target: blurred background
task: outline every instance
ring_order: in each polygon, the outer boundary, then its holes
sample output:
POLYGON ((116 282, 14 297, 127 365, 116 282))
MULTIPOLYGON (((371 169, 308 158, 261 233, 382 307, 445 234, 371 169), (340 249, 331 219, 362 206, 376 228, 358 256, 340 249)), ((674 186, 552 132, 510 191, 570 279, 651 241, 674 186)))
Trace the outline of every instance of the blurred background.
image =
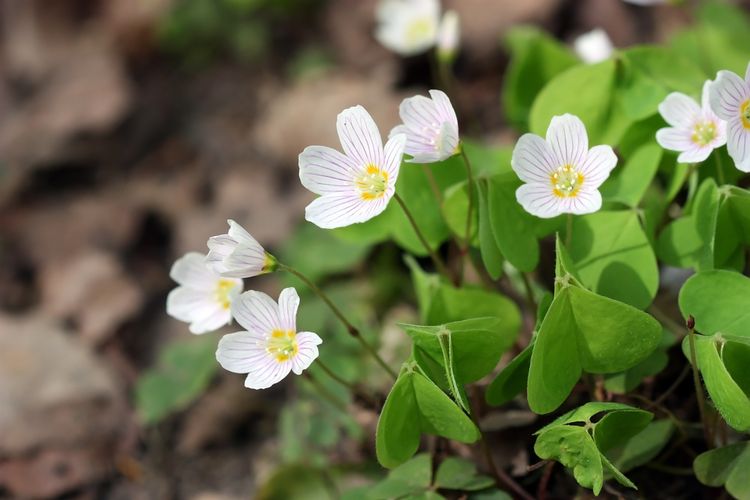
MULTIPOLYGON (((221 372, 213 357, 218 334, 195 337, 165 313, 165 296, 174 285, 167 274, 173 261, 187 251, 204 251, 207 237, 225 232, 227 217, 239 221, 269 250, 318 279, 381 342, 386 358, 402 360, 394 322, 416 318, 410 280, 397 247, 387 243, 375 247, 337 239, 303 221, 304 208, 313 196, 298 183, 297 155, 310 143, 338 147, 334 119, 343 108, 361 103, 373 114, 384 135, 397 123, 399 101, 432 86, 428 56, 403 59, 380 46, 373 37, 376 0, 0 0, 0 498, 149 499, 321 498, 332 488, 323 470, 332 463, 356 482, 382 474, 373 462, 372 438, 377 415, 372 402, 358 401, 335 385, 318 385, 300 377, 261 393, 242 388, 242 376, 221 372)), ((468 135, 487 143, 512 145, 517 135, 504 121, 500 93, 508 56, 502 39, 513 26, 533 23, 568 44, 582 32, 603 27, 618 47, 662 40, 689 22, 688 11, 668 6, 640 8, 617 0, 446 0, 443 5, 459 11, 462 49, 455 67, 461 114, 476 117, 468 135)), ((303 297, 302 322, 325 338, 336 367, 347 378, 384 392, 389 382, 360 359, 360 353, 318 301, 303 297)), ((528 466, 528 443, 508 438, 497 452, 500 465, 528 466)), ((274 275, 254 280, 250 286, 275 295, 290 279, 274 275)), ((528 425, 534 416, 519 410, 497 426, 528 425)))

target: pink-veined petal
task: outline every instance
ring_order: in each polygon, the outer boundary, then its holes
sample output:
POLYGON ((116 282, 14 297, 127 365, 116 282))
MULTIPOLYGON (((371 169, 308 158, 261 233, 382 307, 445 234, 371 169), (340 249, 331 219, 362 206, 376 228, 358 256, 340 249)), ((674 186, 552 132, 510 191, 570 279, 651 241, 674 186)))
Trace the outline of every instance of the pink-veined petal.
POLYGON ((258 390, 268 388, 284 379, 290 372, 292 368, 292 361, 278 362, 272 358, 267 358, 258 367, 254 366, 245 379, 245 387, 258 390))
POLYGON ((560 214, 560 198, 554 195, 552 187, 549 183, 545 184, 531 183, 533 184, 525 184, 519 187, 516 191, 516 199, 528 213, 541 218, 551 218, 560 214))
POLYGON ((184 322, 193 322, 194 318, 203 315, 208 315, 216 308, 217 304, 213 296, 213 288, 209 288, 202 290, 179 286, 174 289, 168 294, 166 307, 166 311, 169 316, 184 322))
POLYGON ((512 154, 511 165, 513 169, 521 180, 528 183, 550 183, 550 177, 555 170, 562 165, 558 165, 550 148, 546 141, 537 135, 526 133, 517 142, 512 154))
POLYGON ((694 143, 692 147, 684 151, 678 156, 677 161, 680 163, 699 163, 705 161, 710 155, 713 149, 710 145, 704 146, 700 146, 694 143))
POLYGON ((458 133, 458 121, 456 113, 448 96, 442 90, 432 89, 429 93, 434 103, 439 116, 443 122, 451 123, 455 128, 457 135, 458 133))
POLYGON ((730 71, 723 70, 718 72, 716 80, 710 84, 709 97, 711 108, 719 117, 729 122, 739 120, 740 107, 750 96, 750 86, 736 74, 730 71))
POLYGON ((317 198, 306 207, 305 218, 319 227, 329 229, 348 226, 352 224, 364 222, 380 214, 384 211, 394 191, 391 186, 380 199, 364 200, 358 194, 353 194, 344 196, 328 195, 317 198))
POLYGON ((727 147, 729 154, 734 161, 737 169, 744 172, 750 172, 750 130, 744 128, 740 120, 728 121, 727 128, 727 147))
POLYGON ((659 112, 666 122, 673 127, 682 128, 689 128, 701 114, 701 108, 694 99, 682 93, 674 92, 668 95, 658 106, 659 112))
POLYGON ((596 212, 601 208, 602 202, 602 198, 600 193, 597 189, 589 187, 582 187, 575 196, 573 196, 561 199, 560 208, 566 213, 571 213, 577 215, 581 215, 596 212))
POLYGON ((215 284, 218 276, 206 265, 206 256, 196 252, 189 252, 175 262, 170 271, 170 277, 179 284, 185 286, 198 289, 203 289, 211 287, 215 284))
POLYGON ((296 332, 296 317, 300 299, 295 288, 289 287, 281 291, 278 304, 279 308, 279 318, 282 329, 296 332))
POLYGON ((583 122, 576 116, 569 114, 563 114, 565 115, 553 117, 547 131, 546 140, 549 145, 558 166, 569 165, 577 167, 582 163, 588 151, 588 136, 583 122))
POLYGON ((319 355, 318 345, 322 344, 322 340, 316 333, 304 331, 298 333, 296 338, 298 345, 298 353, 292 360, 292 369, 295 374, 300 375, 302 371, 308 368, 311 364, 319 355))
POLYGON ((607 179, 610 173, 615 167, 617 163, 617 157, 611 147, 607 145, 597 145, 588 152, 585 160, 581 165, 579 171, 584 177, 584 185, 590 188, 596 189, 607 179))
POLYGON ((239 296, 232 304, 231 309, 232 314, 239 324, 248 331, 265 335, 269 334, 275 330, 281 329, 281 325, 279 319, 279 308, 276 302, 265 293, 256 291, 247 291, 239 296))
POLYGON ((251 371, 253 366, 257 366, 266 360, 271 357, 266 350, 267 346, 267 341, 265 335, 255 332, 242 331, 225 335, 220 339, 216 353, 216 359, 225 370, 235 373, 247 373, 251 371))
POLYGON ((388 173, 388 184, 394 187, 397 180, 401 163, 403 159, 404 150, 407 137, 405 134, 397 134, 391 137, 390 137, 385 146, 383 163, 381 167, 384 170, 388 173))
POLYGON ((345 154, 357 163, 359 168, 369 165, 381 165, 383 158, 383 145, 379 130, 373 119, 363 106, 359 105, 345 109, 337 116, 337 131, 345 154))
POLYGON ((661 147, 668 150, 681 152, 686 151, 692 148, 694 144, 691 138, 692 134, 689 129, 677 128, 670 127, 668 128, 663 128, 657 131, 656 140, 661 147))
POLYGON ((355 179, 362 167, 357 162, 334 149, 322 146, 308 146, 299 156, 299 177, 303 185, 309 190, 319 195, 328 194, 343 194, 353 192, 355 179))
POLYGON ((228 235, 238 243, 247 245, 260 247, 262 250, 262 247, 255 238, 251 236, 249 232, 245 230, 242 226, 232 219, 228 219, 227 222, 229 226, 228 235))

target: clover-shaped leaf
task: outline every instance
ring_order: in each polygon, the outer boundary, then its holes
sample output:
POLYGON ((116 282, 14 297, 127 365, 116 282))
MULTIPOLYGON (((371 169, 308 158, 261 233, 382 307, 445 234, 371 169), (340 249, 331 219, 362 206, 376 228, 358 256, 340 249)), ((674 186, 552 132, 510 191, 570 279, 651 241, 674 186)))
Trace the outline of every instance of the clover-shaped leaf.
POLYGON ((479 430, 469 417, 434 383, 420 372, 416 363, 412 361, 406 363, 386 400, 378 422, 376 433, 376 451, 379 462, 386 467, 394 467, 408 460, 417 450, 421 434, 433 434, 466 443, 473 443, 480 437, 479 430))
POLYGON ((750 499, 750 482, 747 477, 750 470, 750 441, 745 441, 705 452, 698 456, 693 463, 693 469, 699 481, 707 486, 718 487, 724 486, 729 493, 740 500, 750 499))
POLYGON ((488 184, 486 179, 481 179, 476 182, 476 191, 478 198, 478 230, 479 246, 483 264, 490 276, 494 279, 499 279, 503 273, 502 265, 504 259, 497 243, 490 221, 490 217, 488 197, 488 184))
POLYGON ((626 486, 638 489, 607 458, 603 453, 614 446, 623 444, 631 437, 642 431, 653 417, 651 413, 618 403, 589 403, 569 412, 535 433, 538 437, 534 446, 535 452, 540 458, 557 460, 572 471, 576 480, 581 486, 590 488, 598 495, 603 485, 605 472, 611 474, 617 481, 626 486), (605 411, 605 416, 594 422, 593 417, 605 411))
POLYGON ((663 155, 663 149, 653 141, 642 146, 633 153, 621 169, 616 169, 612 176, 601 186, 602 197, 609 201, 616 201, 632 207, 637 207, 650 185, 656 173, 663 155))
POLYGON ((449 457, 440 464, 436 473, 434 485, 439 488, 455 490, 470 491, 475 491, 487 488, 494 484, 494 480, 490 477, 478 474, 475 464, 467 460, 455 457, 449 457))

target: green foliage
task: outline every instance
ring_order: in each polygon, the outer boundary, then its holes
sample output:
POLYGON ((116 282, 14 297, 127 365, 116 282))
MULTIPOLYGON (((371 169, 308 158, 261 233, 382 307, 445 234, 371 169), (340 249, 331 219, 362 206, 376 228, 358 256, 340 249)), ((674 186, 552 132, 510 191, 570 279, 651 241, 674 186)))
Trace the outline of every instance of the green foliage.
POLYGON ((170 343, 160 354, 157 366, 147 371, 138 379, 135 389, 135 402, 139 417, 147 424, 154 424, 171 414, 185 408, 203 393, 215 374, 218 367, 214 355, 217 342, 215 337, 208 335, 170 343))
POLYGON ((528 129, 528 121, 529 112, 536 96, 548 81, 556 75, 577 63, 577 59, 566 46, 544 32, 535 27, 525 26, 511 29, 506 36, 506 43, 511 54, 511 61, 506 73, 502 95, 503 108, 510 123, 522 130, 528 129))
POLYGON ((627 162, 613 171, 613 175, 601 186, 602 197, 607 200, 619 202, 634 208, 639 205, 655 176, 663 155, 663 150, 658 144, 651 142, 642 146, 629 156, 627 162))
POLYGON ((295 464, 286 466, 276 469, 270 478, 256 492, 255 498, 259 500, 277 500, 284 499, 317 500, 334 498, 329 489, 326 478, 325 472, 318 468, 295 464))
POLYGON ((414 362, 407 362, 387 398, 379 419, 376 434, 376 451, 379 462, 385 467, 396 467, 410 458, 417 451, 421 434, 432 434, 467 443, 476 442, 480 436, 479 431, 471 420, 444 392, 422 373, 414 362))
POLYGON ((648 463, 656 457, 668 443, 674 432, 674 425, 671 420, 665 419, 650 422, 645 428, 630 438, 622 445, 609 450, 605 454, 614 466, 623 473, 648 463))
POLYGON ((609 461, 603 453, 617 446, 621 446, 644 429, 654 416, 648 412, 617 403, 588 403, 583 406, 569 412, 535 433, 538 437, 534 446, 535 452, 541 459, 553 459, 561 463, 572 471, 575 478, 580 485, 592 489, 597 496, 603 485, 605 473, 611 474, 619 483, 631 488, 637 489, 633 483, 628 479, 609 461), (597 421, 593 421, 592 417, 601 413, 606 413, 597 421))
POLYGON ((748 472, 750 468, 750 442, 741 442, 702 453, 693 461, 693 469, 700 482, 708 486, 719 487, 724 486, 729 493, 738 500, 745 500, 750 498, 750 481, 748 481, 748 472))

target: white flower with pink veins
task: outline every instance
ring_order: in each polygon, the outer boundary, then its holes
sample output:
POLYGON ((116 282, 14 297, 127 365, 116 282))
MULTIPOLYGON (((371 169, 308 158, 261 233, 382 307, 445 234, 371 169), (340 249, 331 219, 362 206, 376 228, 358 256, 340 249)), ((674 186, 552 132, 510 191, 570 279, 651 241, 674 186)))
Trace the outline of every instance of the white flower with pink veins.
POLYGON ((460 142, 457 116, 447 95, 439 90, 429 90, 430 98, 420 95, 404 99, 400 105, 399 112, 403 124, 396 126, 391 132, 389 137, 395 137, 401 134, 406 135, 405 153, 413 157, 406 162, 421 163, 430 163, 444 160, 460 152, 460 142))
POLYGON ((299 376, 319 355, 318 346, 323 342, 315 332, 297 332, 296 315, 300 300, 295 288, 286 288, 281 293, 277 304, 271 297, 261 292, 249 291, 241 295, 232 307, 232 313, 237 322, 246 330, 226 335, 220 340, 216 354, 217 360, 224 369, 234 373, 247 374, 244 386, 253 389, 265 389, 284 379, 291 372, 299 376))
POLYGON ((726 121, 727 133, 727 146, 729 154, 734 161, 736 168, 744 172, 750 172, 750 63, 748 65, 744 79, 730 71, 719 71, 716 80, 709 85, 709 99, 711 108, 718 117, 726 121))
POLYGON ((524 184, 517 189, 516 198, 526 211, 541 218, 551 218, 564 213, 585 214, 598 211, 603 203, 598 189, 608 177, 611 170, 616 166, 617 158, 610 146, 600 145, 589 149, 587 132, 583 123, 578 117, 568 114, 553 117, 547 131, 546 139, 530 133, 524 134, 515 145, 511 162, 512 167, 524 184))

